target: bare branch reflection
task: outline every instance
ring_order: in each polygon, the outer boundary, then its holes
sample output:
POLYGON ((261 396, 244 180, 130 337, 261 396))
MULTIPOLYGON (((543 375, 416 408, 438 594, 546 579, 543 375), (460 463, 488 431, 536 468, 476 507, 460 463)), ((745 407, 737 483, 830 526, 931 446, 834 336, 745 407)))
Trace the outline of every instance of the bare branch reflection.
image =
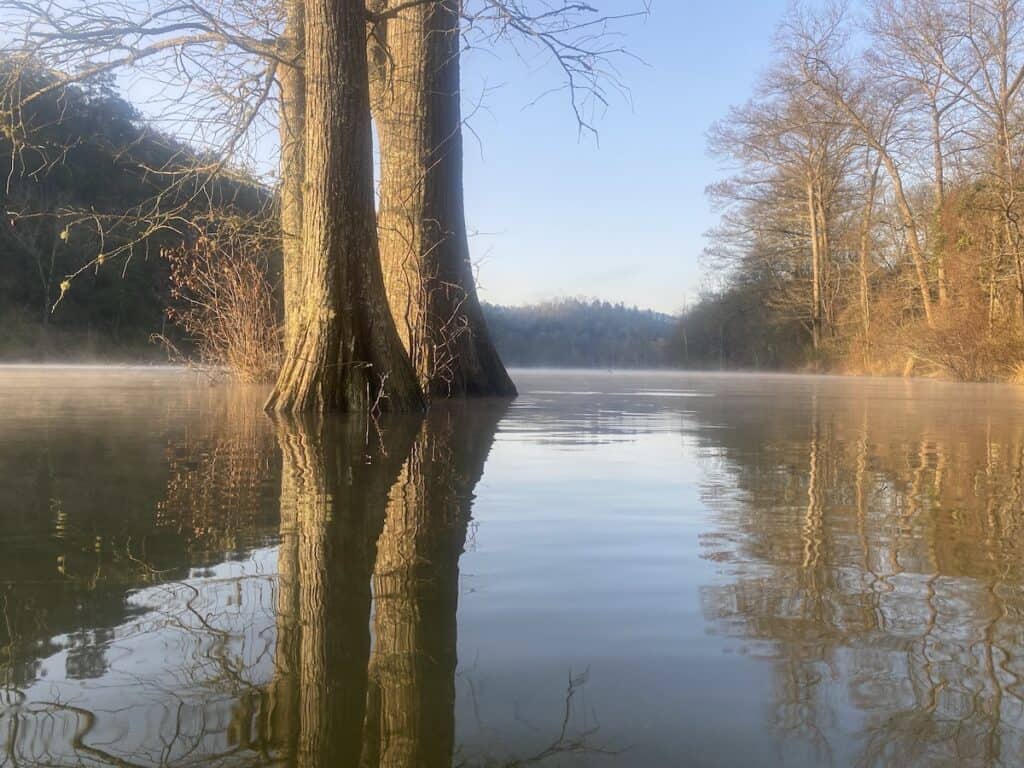
POLYGON ((849 764, 834 751, 841 718, 849 728, 850 708, 859 713, 853 760, 859 766, 1014 765, 1024 751, 1024 699, 1020 620, 1024 612, 1021 486, 1024 434, 1019 424, 988 419, 979 422, 957 413, 942 421, 910 400, 872 401, 865 392, 860 398, 830 399, 826 408, 815 395, 807 409, 787 412, 788 420, 766 418, 739 426, 730 415, 714 415, 737 428, 721 431, 715 461, 707 465, 704 500, 716 512, 716 532, 705 537, 706 555, 719 562, 727 583, 704 588, 704 611, 722 632, 743 642, 748 652, 770 656, 775 672, 773 717, 784 749, 813 754, 815 764, 849 764))

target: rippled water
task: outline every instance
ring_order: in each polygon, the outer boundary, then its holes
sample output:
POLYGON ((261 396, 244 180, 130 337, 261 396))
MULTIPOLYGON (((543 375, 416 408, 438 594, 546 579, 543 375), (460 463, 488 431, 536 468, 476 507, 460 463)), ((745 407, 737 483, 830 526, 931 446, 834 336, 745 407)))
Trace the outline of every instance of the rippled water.
POLYGON ((1020 765, 1024 756, 1024 393, 1013 388, 885 380, 661 374, 518 372, 519 400, 437 408, 426 419, 273 421, 260 412, 261 391, 211 384, 184 371, 7 368, 0 378, 0 765, 590 766, 857 766, 1020 765))

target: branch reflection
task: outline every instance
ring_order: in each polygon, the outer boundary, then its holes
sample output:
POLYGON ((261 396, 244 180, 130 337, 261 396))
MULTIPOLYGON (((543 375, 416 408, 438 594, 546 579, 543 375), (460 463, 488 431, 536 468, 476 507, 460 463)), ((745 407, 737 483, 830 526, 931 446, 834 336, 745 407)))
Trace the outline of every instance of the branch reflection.
MULTIPOLYGON (((1022 494, 1024 432, 1018 424, 956 414, 942 421, 910 400, 872 401, 867 397, 820 401, 815 395, 805 410, 794 409, 786 420, 763 419, 722 431, 705 488, 704 501, 717 512, 717 533, 706 537, 707 557, 719 561, 726 584, 704 588, 705 613, 726 633, 744 642, 749 652, 767 654, 775 664, 774 719, 785 750, 798 750, 816 764, 899 765, 1012 765, 1024 754, 1024 689, 1019 616, 1024 615, 1024 554, 1022 494)), ((714 414, 727 424, 730 415, 714 414)))

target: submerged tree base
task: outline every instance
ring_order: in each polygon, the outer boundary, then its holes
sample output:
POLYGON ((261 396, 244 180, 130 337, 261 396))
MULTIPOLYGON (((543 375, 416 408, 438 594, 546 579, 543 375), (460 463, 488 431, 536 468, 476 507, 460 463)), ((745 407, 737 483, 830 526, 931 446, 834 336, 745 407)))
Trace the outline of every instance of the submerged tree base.
POLYGON ((285 359, 266 409, 284 413, 408 411, 419 410, 424 406, 416 376, 390 316, 380 264, 374 203, 373 158, 365 40, 365 4, 360 0, 307 0, 304 5, 305 60, 304 167, 301 254, 301 289, 294 294, 287 318, 285 359))
POLYGON ((335 412, 375 413, 383 411, 396 412, 411 412, 423 410, 424 402, 410 365, 397 339, 393 329, 384 328, 360 333, 339 333, 337 315, 330 311, 320 311, 317 317, 303 324, 291 340, 292 349, 279 373, 277 382, 265 405, 267 411, 284 413, 335 412), (352 354, 356 345, 364 348, 361 353, 352 354))

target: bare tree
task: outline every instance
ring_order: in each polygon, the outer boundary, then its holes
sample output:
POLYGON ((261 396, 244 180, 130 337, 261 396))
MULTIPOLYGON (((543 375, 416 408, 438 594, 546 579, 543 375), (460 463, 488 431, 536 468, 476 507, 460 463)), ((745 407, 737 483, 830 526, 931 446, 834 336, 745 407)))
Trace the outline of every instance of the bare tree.
POLYGON ((873 0, 868 28, 876 45, 867 52, 869 68, 876 77, 881 76, 889 87, 902 90, 908 87, 912 90, 911 109, 920 112, 926 121, 932 164, 933 211, 928 240, 934 261, 939 304, 946 305, 949 295, 946 262, 947 242, 945 220, 946 194, 946 163, 952 139, 960 130, 956 111, 963 106, 967 88, 949 73, 950 65, 956 65, 956 71, 963 71, 955 27, 941 0, 873 0))
POLYGON ((284 367, 268 407, 291 410, 416 409, 421 402, 417 383, 388 313, 376 250, 372 158, 364 36, 366 11, 356 0, 341 8, 232 2, 215 5, 170 0, 143 7, 114 0, 94 4, 53 2, 41 7, 10 0, 0 10, 19 22, 23 35, 17 62, 44 61, 59 72, 38 85, 23 76, 24 67, 15 67, 6 88, 9 123, 18 149, 30 140, 24 118, 32 104, 90 76, 127 68, 166 86, 166 93, 153 99, 160 120, 177 119, 193 131, 180 157, 152 171, 169 179, 145 210, 122 215, 146 222, 141 238, 163 229, 189 228, 192 209, 258 142, 274 121, 264 108, 277 101, 282 142, 282 224, 285 258, 286 349, 284 367), (357 45, 359 57, 350 56, 348 46, 357 45), (316 38, 303 33, 316 24, 316 38), (312 121, 317 131, 303 129, 312 121))
POLYGON ((965 97, 980 119, 975 141, 988 148, 987 175, 994 190, 1002 232, 999 256, 1008 258, 1015 275, 1020 313, 1024 318, 1024 234, 1020 228, 1019 193, 1019 162, 1017 158, 1022 137, 1019 116, 1024 85, 1024 11, 1017 0, 970 0, 962 4, 950 3, 944 7, 957 34, 959 58, 940 57, 943 72, 965 93, 965 97))
POLYGON ((869 76, 856 68, 858 63, 844 58, 845 15, 842 6, 833 6, 821 15, 810 14, 797 9, 784 24, 784 44, 788 55, 801 62, 801 70, 807 84, 817 91, 878 155, 888 175, 894 197, 906 234, 906 241, 916 275, 918 292, 926 323, 931 327, 934 323, 931 292, 926 263, 916 216, 895 149, 906 132, 910 95, 907 90, 882 87, 869 76))
POLYGON ((465 220, 462 181, 462 128, 460 76, 460 1, 446 0, 388 11, 388 2, 378 2, 369 41, 375 116, 381 151, 380 207, 378 225, 383 271, 392 314, 425 394, 436 397, 472 395, 514 395, 516 390, 492 344, 477 296, 465 220))
POLYGON ((720 203, 739 205, 732 226, 719 230, 719 236, 734 238, 748 228, 742 221, 752 217, 759 254, 776 262, 775 268, 782 267, 782 261, 789 260, 792 266, 784 270, 790 274, 807 274, 796 297, 788 298, 780 291, 775 305, 807 324, 813 348, 817 354, 825 335, 830 332, 829 294, 832 283, 833 234, 836 227, 838 197, 851 146, 849 132, 811 92, 794 84, 786 67, 772 70, 760 85, 758 99, 731 111, 728 117, 711 128, 709 139, 713 153, 738 162, 741 172, 730 181, 710 188, 711 194, 720 203), (768 216, 762 219, 758 211, 768 216))
POLYGON ((619 85, 613 61, 625 53, 608 29, 614 21, 646 11, 638 2, 636 11, 616 16, 605 15, 586 3, 534 4, 509 0, 440 0, 433 2, 373 1, 369 40, 373 107, 381 150, 379 234, 387 293, 398 329, 427 396, 514 395, 514 387, 492 344, 478 301, 466 229, 462 183, 463 149, 460 74, 462 38, 477 46, 492 46, 500 41, 535 46, 557 66, 581 131, 593 130, 587 106, 606 103, 606 90, 619 85))

